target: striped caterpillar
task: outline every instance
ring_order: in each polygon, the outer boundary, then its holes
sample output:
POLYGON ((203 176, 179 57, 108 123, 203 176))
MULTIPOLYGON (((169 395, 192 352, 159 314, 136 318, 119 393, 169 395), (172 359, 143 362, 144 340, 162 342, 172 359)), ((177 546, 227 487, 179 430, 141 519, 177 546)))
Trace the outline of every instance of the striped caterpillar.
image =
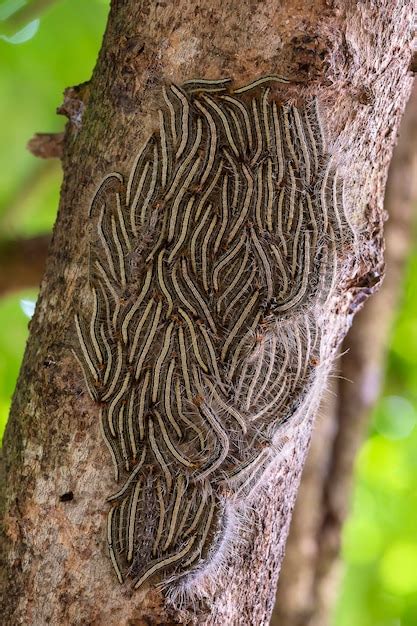
POLYGON ((234 90, 230 80, 189 80, 180 87, 173 84, 162 88, 159 127, 138 152, 127 180, 117 172, 106 176, 95 194, 89 212, 94 234, 90 244, 90 308, 75 315, 77 344, 73 351, 82 367, 88 391, 100 408, 101 433, 110 452, 120 489, 110 497, 107 530, 109 555, 120 583, 129 577, 137 589, 149 583, 191 589, 220 563, 231 542, 237 511, 242 511, 283 446, 288 426, 303 410, 320 372, 323 350, 323 325, 319 314, 337 289, 339 249, 352 241, 352 232, 345 214, 342 182, 327 153, 316 99, 300 108, 278 100, 275 94, 278 77, 267 76, 234 90))

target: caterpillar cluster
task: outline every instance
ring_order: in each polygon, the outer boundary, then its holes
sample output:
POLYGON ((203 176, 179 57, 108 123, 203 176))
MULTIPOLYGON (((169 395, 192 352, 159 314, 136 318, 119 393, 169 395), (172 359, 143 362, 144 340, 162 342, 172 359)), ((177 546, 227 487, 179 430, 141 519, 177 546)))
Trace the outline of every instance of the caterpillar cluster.
POLYGON ((279 77, 267 76, 234 90, 230 80, 192 80, 163 88, 158 128, 140 149, 126 181, 118 172, 107 175, 92 199, 89 215, 94 230, 90 246, 90 279, 91 307, 75 316, 77 345, 73 351, 81 364, 89 393, 99 406, 102 434, 114 463, 116 481, 122 480, 120 489, 108 498, 111 506, 107 526, 109 554, 120 583, 128 576, 137 588, 149 583, 191 585, 221 559, 230 541, 236 511, 243 508, 280 450, 287 424, 316 380, 322 355, 322 330, 317 312, 335 292, 338 274, 338 251, 353 236, 344 212, 342 183, 328 156, 316 100, 298 108, 273 96, 279 77))

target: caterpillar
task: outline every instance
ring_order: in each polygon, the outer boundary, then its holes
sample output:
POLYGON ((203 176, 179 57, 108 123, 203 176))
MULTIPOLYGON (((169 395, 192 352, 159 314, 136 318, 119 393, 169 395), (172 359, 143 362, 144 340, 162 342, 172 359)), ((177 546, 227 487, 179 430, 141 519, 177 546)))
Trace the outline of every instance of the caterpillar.
POLYGON ((76 313, 74 353, 82 368, 88 391, 100 410, 100 428, 113 462, 119 489, 108 497, 107 541, 110 558, 120 583, 129 578, 136 589, 151 584, 192 589, 220 563, 235 535, 236 511, 242 511, 280 453, 294 415, 300 415, 320 373, 320 364, 325 358, 321 312, 337 289, 340 248, 352 243, 353 233, 344 207, 343 181, 326 151, 326 143, 317 100, 312 98, 300 108, 278 99, 276 85, 287 80, 268 75, 234 90, 231 79, 195 79, 162 87, 157 129, 138 151, 127 178, 116 172, 106 175, 93 196, 88 216, 93 226, 89 257, 89 305, 76 313))

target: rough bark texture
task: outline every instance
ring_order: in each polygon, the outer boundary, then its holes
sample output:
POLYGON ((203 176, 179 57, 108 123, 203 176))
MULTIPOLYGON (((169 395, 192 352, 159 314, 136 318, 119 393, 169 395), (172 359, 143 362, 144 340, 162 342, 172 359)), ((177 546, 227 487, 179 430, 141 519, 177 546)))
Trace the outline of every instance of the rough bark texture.
POLYGON ((369 301, 355 319, 353 325, 344 342, 340 362, 335 373, 341 378, 333 380, 327 400, 320 411, 303 474, 286 547, 286 553, 279 581, 276 605, 271 622, 272 626, 325 626, 330 623, 331 613, 339 586, 341 566, 339 555, 341 527, 349 510, 354 459, 366 432, 370 410, 376 401, 383 377, 385 356, 391 323, 400 297, 403 269, 411 246, 417 193, 417 90, 415 85, 401 124, 398 144, 395 149, 389 172, 384 204, 388 219, 385 229, 386 253, 386 276, 380 292, 369 301))
POLYGON ((245 541, 218 580, 213 595, 197 608, 168 606, 158 591, 134 594, 116 583, 104 546, 105 495, 113 489, 109 459, 99 433, 96 407, 86 396, 83 381, 68 350, 72 317, 87 273, 87 209, 96 184, 111 170, 127 173, 142 139, 151 132, 155 123, 155 94, 165 80, 181 83, 192 77, 232 77, 238 85, 274 72, 302 82, 288 86, 287 96, 297 101, 316 94, 321 100, 332 151, 349 181, 348 202, 355 227, 362 231, 360 258, 353 271, 353 259, 345 258, 346 275, 341 278, 341 296, 335 307, 339 331, 333 338, 334 350, 348 327, 352 315, 379 281, 382 273, 382 199, 389 160, 399 121, 411 86, 410 65, 414 8, 412 1, 397 0, 393 2, 297 2, 212 0, 204 3, 181 0, 175 3, 114 0, 99 60, 90 84, 68 91, 61 111, 69 117, 63 160, 64 178, 59 212, 46 271, 5 437, 2 492, 4 513, 2 603, 3 624, 155 624, 159 623, 240 624, 268 624, 290 517, 311 430, 310 416, 294 434, 293 453, 277 467, 267 487, 255 499, 245 529, 245 541))

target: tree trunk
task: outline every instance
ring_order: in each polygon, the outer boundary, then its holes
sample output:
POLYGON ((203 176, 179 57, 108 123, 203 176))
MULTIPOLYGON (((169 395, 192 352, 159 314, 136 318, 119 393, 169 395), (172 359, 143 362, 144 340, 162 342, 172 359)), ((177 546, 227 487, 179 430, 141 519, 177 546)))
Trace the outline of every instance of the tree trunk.
POLYGON ((271 626, 325 626, 330 623, 331 615, 339 585, 341 566, 339 554, 341 530, 350 506, 351 484, 355 458, 367 428, 370 411, 377 399, 383 374, 389 331, 399 300, 403 271, 411 245, 417 195, 417 90, 415 84, 401 124, 398 144, 395 149, 389 172, 384 204, 389 219, 385 229, 387 271, 382 288, 366 305, 356 318, 344 342, 336 379, 332 383, 329 396, 323 406, 313 436, 305 466, 289 533, 271 626), (310 514, 314 501, 314 515, 310 514))
MULTIPOLYGON (((114 0, 96 70, 89 84, 68 90, 61 111, 69 117, 63 154, 64 182, 49 258, 4 441, 3 483, 4 534, 1 544, 5 562, 2 579, 2 621, 6 624, 268 624, 290 518, 315 411, 325 376, 353 315, 382 279, 382 200, 389 159, 404 106, 410 92, 412 77, 407 73, 412 55, 414 2, 239 2, 214 0, 202 4, 182 0, 174 4, 114 0), (243 206, 234 233, 252 240, 262 261, 255 294, 269 293, 242 337, 244 352, 254 336, 263 351, 266 342, 284 342, 293 397, 286 397, 286 414, 281 414, 277 432, 273 420, 251 439, 260 446, 263 435, 265 458, 276 456, 262 487, 240 495, 233 490, 233 468, 225 457, 222 474, 188 475, 186 486, 177 472, 172 518, 187 505, 194 511, 190 490, 206 489, 218 525, 214 531, 208 514, 204 522, 209 530, 204 540, 190 527, 187 541, 167 536, 165 545, 181 541, 163 562, 166 576, 185 576, 185 596, 164 578, 166 593, 150 577, 137 591, 131 583, 145 553, 146 510, 136 516, 130 499, 128 519, 143 526, 143 535, 129 532, 128 546, 137 547, 126 581, 120 586, 109 561, 115 558, 112 523, 107 551, 105 525, 110 506, 104 500, 119 487, 114 485, 110 461, 100 433, 100 411, 108 416, 109 406, 93 400, 87 393, 89 373, 84 378, 70 348, 76 345, 74 314, 78 314, 81 351, 89 354, 90 346, 82 345, 86 327, 81 324, 91 314, 92 286, 98 285, 91 263, 113 264, 104 243, 94 239, 98 211, 112 211, 118 199, 128 197, 142 171, 133 164, 140 146, 152 134, 155 150, 163 155, 163 125, 159 131, 157 109, 162 102, 164 120, 170 118, 161 96, 162 85, 183 85, 186 80, 231 78, 234 82, 208 100, 184 85, 183 110, 191 100, 211 105, 216 128, 211 134, 241 155, 219 111, 231 111, 220 95, 229 92, 246 110, 251 101, 249 128, 242 125, 243 145, 253 132, 261 151, 240 162, 232 157, 228 161, 245 173, 248 191, 257 166, 257 181, 268 168, 282 167, 267 151, 261 160, 263 141, 268 144, 272 127, 265 121, 277 110, 282 125, 286 177, 282 185, 286 206, 288 244, 299 255, 301 231, 304 263, 293 261, 293 283, 301 284, 307 298, 295 317, 277 314, 279 324, 271 329, 261 312, 284 311, 286 305, 272 299, 278 268, 268 279, 269 242, 276 236, 263 234, 259 244, 262 221, 253 202, 253 221, 245 223, 243 206), (313 199, 311 226, 292 228, 295 197, 302 207, 306 197, 313 199), (198 570, 188 571, 182 556, 197 536, 201 546, 198 570), (272 74, 291 78, 290 83, 268 79, 240 93, 238 88, 272 74), (336 169, 345 181, 345 209, 336 183, 336 169), (317 183, 307 184, 311 172, 306 173, 310 154, 317 183), (327 150, 323 148, 320 124, 326 125, 327 150), (315 333, 311 344, 305 344, 310 322, 315 333), (114 172, 94 197, 101 179, 114 172), (233 511, 236 528, 223 511, 233 511), (257 105, 266 128, 258 126, 257 105), (307 258, 315 263, 308 277, 307 258), (94 195, 91 221, 87 210, 94 195), (234 533, 233 551, 227 533, 234 533), (301 345, 288 354, 286 346, 301 345)), ((148 475, 141 474, 146 496, 154 474, 162 513, 173 466, 148 460, 148 475)), ((207 417, 219 438, 223 436, 219 459, 228 445, 234 446, 238 472, 250 452, 247 439, 234 443, 236 424, 224 433, 215 418, 207 417)), ((243 318, 225 334, 213 336, 217 356, 232 377, 232 364, 222 359, 243 318)), ((140 244, 146 251, 163 229, 155 212, 140 244)), ((188 117, 178 122, 175 110, 166 136, 186 138, 188 117)), ((147 436, 156 459, 156 451, 167 443, 150 434, 155 414, 147 422, 147 436)), ((194 413, 209 412, 207 396, 193 395, 194 413)), ((149 525, 158 500, 149 496, 149 525)), ((144 278, 144 263, 137 260, 137 276, 144 278)), ((89 381, 90 396, 104 398, 89 381)), ((130 294, 116 302, 123 311, 130 294)), ((244 194, 236 182, 237 205, 244 194)), ((216 316, 214 299, 206 315, 216 316)), ((172 140, 176 158, 183 148, 172 140)), ((251 429, 251 413, 241 429, 251 429)), ((119 229, 113 220, 102 228, 119 229)), ((233 415, 242 422, 242 415, 235 407, 233 415)), ((227 189, 230 168, 224 174, 227 189)), ((114 305, 106 314, 115 317, 114 305)), ((155 381, 157 360, 151 372, 155 381)))

